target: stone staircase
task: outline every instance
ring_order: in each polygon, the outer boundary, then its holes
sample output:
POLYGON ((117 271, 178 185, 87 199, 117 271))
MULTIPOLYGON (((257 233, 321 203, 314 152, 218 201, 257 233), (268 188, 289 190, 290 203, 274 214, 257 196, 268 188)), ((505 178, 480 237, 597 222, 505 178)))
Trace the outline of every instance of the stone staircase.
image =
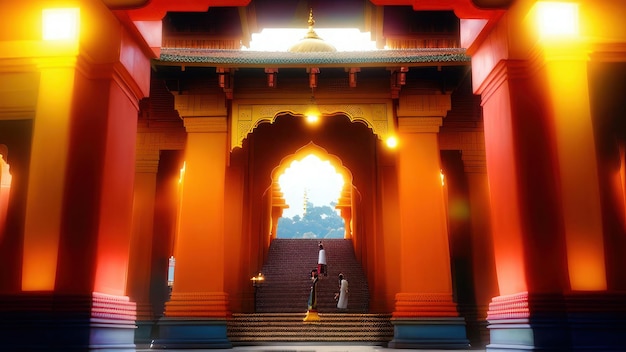
POLYGON ((247 344, 281 342, 362 342, 383 345, 393 338, 394 331, 389 314, 368 314, 369 295, 367 281, 360 265, 356 260, 351 241, 342 239, 327 239, 323 241, 328 263, 328 276, 318 280, 318 309, 320 320, 313 323, 303 322, 307 309, 307 303, 311 285, 310 271, 317 266, 319 239, 274 239, 269 248, 267 260, 261 271, 265 278, 264 283, 256 291, 256 314, 234 314, 228 323, 228 337, 233 344, 247 344), (347 310, 337 310, 334 295, 339 289, 338 274, 342 272, 349 283, 349 301, 347 310))
MULTIPOLYGON (((311 270, 317 267, 318 251, 319 240, 299 239, 276 239, 271 242, 268 254, 268 258, 262 269, 265 280, 263 285, 257 289, 256 313, 304 313, 307 309, 307 303, 311 285, 310 274, 311 270)), ((351 240, 341 239, 328 239, 323 241, 327 257, 328 269, 328 276, 320 278, 318 282, 318 313, 338 312, 334 298, 334 294, 339 288, 338 275, 342 272, 349 283, 348 313, 368 313, 369 295, 367 281, 360 265, 356 260, 351 240)))

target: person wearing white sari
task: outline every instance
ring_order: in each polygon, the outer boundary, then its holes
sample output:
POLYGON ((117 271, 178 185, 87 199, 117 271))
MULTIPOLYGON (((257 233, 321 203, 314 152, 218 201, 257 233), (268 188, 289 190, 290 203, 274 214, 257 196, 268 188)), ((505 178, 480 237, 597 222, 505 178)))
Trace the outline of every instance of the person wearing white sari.
POLYGON ((337 304, 337 308, 340 309, 347 309, 348 303, 348 281, 345 279, 343 274, 339 274, 339 295, 337 304))

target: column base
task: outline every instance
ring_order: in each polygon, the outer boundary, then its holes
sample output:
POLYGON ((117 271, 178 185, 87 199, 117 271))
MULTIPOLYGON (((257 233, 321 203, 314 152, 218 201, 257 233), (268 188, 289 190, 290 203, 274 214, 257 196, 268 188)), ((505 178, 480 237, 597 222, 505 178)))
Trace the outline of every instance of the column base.
POLYGON ((626 300, 626 296, 622 294, 594 293, 561 295, 530 295, 525 293, 493 298, 488 318, 491 342, 485 347, 487 352, 544 351, 626 351, 626 309, 623 304, 626 300))
POLYGON ((127 297, 100 294, 86 295, 62 295, 51 293, 29 293, 25 294, 0 296, 0 341, 2 341, 2 349, 13 351, 102 351, 135 352, 134 335, 136 327, 134 323, 134 303, 129 302, 127 297))
POLYGON ((442 318, 433 318, 395 318, 391 321, 394 326, 394 337, 388 344, 388 348, 403 349, 466 349, 470 347, 469 341, 466 337, 466 326, 463 318, 446 317, 442 318))
POLYGON ((212 319, 208 318, 204 319, 194 318, 169 318, 165 317, 160 319, 158 323, 159 338, 153 340, 151 344, 150 348, 155 349, 209 349, 232 348, 232 345, 227 336, 227 319, 212 319))

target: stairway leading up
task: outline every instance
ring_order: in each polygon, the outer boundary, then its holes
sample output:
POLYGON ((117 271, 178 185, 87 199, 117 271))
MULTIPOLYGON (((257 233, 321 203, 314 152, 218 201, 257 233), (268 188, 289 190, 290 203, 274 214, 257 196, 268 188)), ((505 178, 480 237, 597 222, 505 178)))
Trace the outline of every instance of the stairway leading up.
POLYGON ((257 289, 256 314, 234 314, 228 323, 228 335, 231 342, 236 345, 281 342, 355 342, 385 345, 393 338, 394 329, 390 321, 391 314, 368 314, 369 295, 366 278, 355 256, 351 241, 342 239, 326 239, 322 241, 327 254, 328 276, 321 279, 318 283, 318 309, 320 320, 313 323, 304 323, 311 283, 310 276, 311 270, 317 267, 319 239, 274 239, 270 246, 267 260, 261 271, 265 277, 264 283, 257 289), (347 310, 337 310, 333 294, 339 290, 338 274, 342 272, 349 283, 349 301, 347 310))
MULTIPOLYGON (((262 286, 258 288, 256 304, 257 313, 302 313, 307 311, 307 303, 311 285, 310 274, 311 270, 317 267, 319 239, 274 239, 269 248, 267 260, 262 269, 265 280, 262 286)), ((360 264, 357 262, 351 241, 344 239, 326 239, 321 241, 326 251, 328 267, 328 276, 320 279, 318 283, 318 312, 323 313, 367 313, 369 297, 367 281, 360 264), (338 276, 342 272, 349 283, 349 301, 347 310, 337 310, 333 294, 339 290, 338 276)))

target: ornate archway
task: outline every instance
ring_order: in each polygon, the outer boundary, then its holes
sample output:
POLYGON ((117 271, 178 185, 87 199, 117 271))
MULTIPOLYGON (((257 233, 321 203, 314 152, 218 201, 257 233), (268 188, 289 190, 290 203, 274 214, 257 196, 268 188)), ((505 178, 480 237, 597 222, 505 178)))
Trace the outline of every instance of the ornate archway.
POLYGON ((290 166, 293 161, 300 160, 309 155, 314 155, 322 160, 328 161, 342 177, 344 181, 344 185, 338 200, 336 208, 340 210, 340 214, 344 221, 345 225, 345 229, 344 238, 350 238, 352 234, 352 218, 353 194, 357 191, 352 182, 353 176, 349 169, 344 166, 340 158, 335 155, 328 153, 328 151, 312 142, 310 142, 293 153, 283 158, 280 163, 272 172, 272 183, 269 189, 271 198, 270 211, 271 216, 270 235, 271 239, 276 238, 278 220, 282 215, 283 211, 287 206, 278 182, 279 178, 290 166))

